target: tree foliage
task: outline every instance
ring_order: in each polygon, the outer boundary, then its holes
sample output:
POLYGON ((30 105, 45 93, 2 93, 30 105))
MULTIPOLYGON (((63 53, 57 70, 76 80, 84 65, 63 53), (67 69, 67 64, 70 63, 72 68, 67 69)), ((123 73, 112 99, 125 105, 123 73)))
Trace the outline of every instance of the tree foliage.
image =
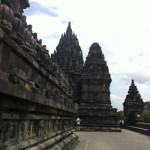
POLYGON ((144 111, 144 122, 146 123, 150 123, 150 111, 144 111))
POLYGON ((150 111, 150 101, 146 101, 148 102, 145 102, 144 111, 150 111))
POLYGON ((124 118, 124 111, 122 110, 118 112, 119 114, 120 120, 123 120, 124 118))

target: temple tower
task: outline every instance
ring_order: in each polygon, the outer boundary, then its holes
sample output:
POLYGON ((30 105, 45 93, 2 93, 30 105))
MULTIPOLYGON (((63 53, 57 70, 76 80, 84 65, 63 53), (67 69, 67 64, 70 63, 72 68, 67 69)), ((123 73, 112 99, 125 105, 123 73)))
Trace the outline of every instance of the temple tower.
POLYGON ((77 103, 80 96, 80 85, 79 83, 80 79, 81 71, 83 67, 83 60, 82 51, 80 46, 76 35, 72 32, 71 24, 69 21, 68 26, 66 32, 67 33, 62 34, 62 35, 59 42, 58 46, 56 47, 56 51, 53 52, 55 53, 51 55, 52 60, 56 62, 60 67, 62 70, 66 75, 69 80, 70 84, 73 88, 75 100, 77 103))
POLYGON ((72 31, 71 27, 71 23, 69 21, 68 26, 66 32, 67 33, 62 34, 62 35, 59 42, 58 46, 56 47, 56 51, 53 52, 55 53, 51 55, 52 59, 56 62, 57 62, 61 69, 69 76, 73 73, 77 73, 82 71, 81 70, 83 66, 83 60, 82 51, 78 41, 77 37, 72 31))
POLYGON ((93 43, 91 46, 82 71, 81 80, 81 88, 82 98, 80 102, 79 114, 81 119, 81 125, 84 131, 85 130, 89 130, 114 131, 120 131, 118 128, 118 120, 117 109, 112 108, 110 98, 110 89, 109 89, 111 81, 111 77, 110 76, 108 67, 103 54, 101 48, 98 43, 93 43))
POLYGON ((129 90, 124 103, 123 102, 124 108, 124 114, 127 124, 135 124, 137 122, 141 122, 143 121, 143 117, 144 103, 138 90, 137 89, 136 85, 135 84, 133 79, 129 88, 129 90))

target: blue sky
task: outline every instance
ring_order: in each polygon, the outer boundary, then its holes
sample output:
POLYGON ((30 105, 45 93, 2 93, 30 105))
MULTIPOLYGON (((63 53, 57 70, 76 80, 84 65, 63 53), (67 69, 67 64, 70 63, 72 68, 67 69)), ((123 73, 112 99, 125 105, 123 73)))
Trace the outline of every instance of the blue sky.
POLYGON ((43 44, 47 45, 47 50, 48 48, 50 55, 54 51, 59 41, 61 34, 65 32, 69 21, 71 21, 72 30, 77 34, 78 39, 83 52, 84 60, 88 53, 90 45, 94 42, 98 42, 100 44, 109 68, 110 73, 112 78, 111 89, 111 101, 113 106, 119 110, 123 109, 122 104, 123 103, 129 88, 132 79, 134 79, 138 89, 144 101, 150 101, 150 91, 149 93, 150 85, 150 21, 149 16, 150 12, 149 5, 149 0, 90 0, 34 0, 30 0, 31 7, 25 10, 25 14, 27 17, 27 23, 33 25, 33 32, 38 32, 38 38, 43 40, 43 44))
POLYGON ((53 6, 49 7, 49 9, 48 9, 44 6, 43 6, 39 3, 37 2, 39 1, 33 1, 31 0, 30 5, 30 9, 26 10, 28 11, 25 10, 25 14, 28 16, 29 14, 30 16, 35 15, 38 13, 43 13, 48 15, 52 17, 56 17, 59 15, 54 11, 58 9, 57 7, 53 6))

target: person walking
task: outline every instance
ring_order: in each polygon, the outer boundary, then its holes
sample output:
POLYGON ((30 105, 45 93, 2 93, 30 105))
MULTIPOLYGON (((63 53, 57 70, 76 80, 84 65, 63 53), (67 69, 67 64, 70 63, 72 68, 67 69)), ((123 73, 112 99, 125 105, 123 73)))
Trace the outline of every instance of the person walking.
POLYGON ((122 120, 122 128, 124 128, 124 120, 122 120))
POLYGON ((78 117, 76 121, 76 129, 79 133, 80 129, 80 123, 81 121, 79 117, 78 117))

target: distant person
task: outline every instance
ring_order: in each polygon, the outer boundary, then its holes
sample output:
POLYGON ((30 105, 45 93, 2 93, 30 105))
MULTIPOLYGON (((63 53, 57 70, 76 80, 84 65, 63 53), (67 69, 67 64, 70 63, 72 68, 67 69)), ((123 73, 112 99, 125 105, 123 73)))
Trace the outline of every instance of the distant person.
POLYGON ((122 120, 122 128, 124 128, 124 120, 122 120))
POLYGON ((122 127, 122 120, 120 120, 120 130, 122 127))
POLYGON ((76 121, 76 129, 79 133, 80 129, 80 123, 81 121, 79 117, 78 117, 76 121))
POLYGON ((126 118, 124 116, 124 125, 125 129, 127 125, 126 122, 126 118))

